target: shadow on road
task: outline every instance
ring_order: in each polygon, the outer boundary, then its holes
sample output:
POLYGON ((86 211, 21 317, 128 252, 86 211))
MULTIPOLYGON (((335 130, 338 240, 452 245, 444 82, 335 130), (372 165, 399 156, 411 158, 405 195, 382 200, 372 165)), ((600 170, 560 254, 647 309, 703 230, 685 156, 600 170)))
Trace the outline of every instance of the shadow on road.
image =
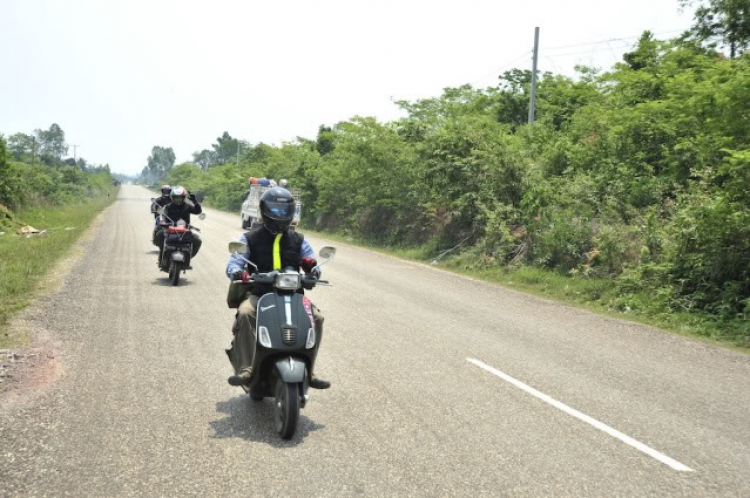
MULTIPOLYGON (((161 286, 172 287, 172 283, 166 273, 164 277, 155 279, 150 285, 157 286, 161 286)), ((180 287, 192 285, 191 282, 184 277, 181 277, 177 287, 180 287)))
POLYGON ((252 401, 248 395, 244 394, 225 401, 216 403, 217 412, 226 414, 228 416, 208 423, 214 431, 213 437, 218 439, 235 437, 250 441, 263 442, 275 447, 283 448, 300 444, 309 433, 324 428, 325 426, 314 422, 302 414, 300 416, 295 436, 289 440, 282 440, 274 430, 273 421, 273 399, 268 398, 261 402, 252 401))

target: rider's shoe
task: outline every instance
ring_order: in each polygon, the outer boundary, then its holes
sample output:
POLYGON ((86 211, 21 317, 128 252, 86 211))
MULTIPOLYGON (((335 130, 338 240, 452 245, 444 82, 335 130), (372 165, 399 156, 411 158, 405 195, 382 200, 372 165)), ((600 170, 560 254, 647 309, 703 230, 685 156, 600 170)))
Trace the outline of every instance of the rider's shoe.
POLYGON ((239 386, 246 385, 250 383, 252 379, 252 370, 244 370, 235 375, 233 375, 228 378, 228 384, 235 386, 239 386))
POLYGON ((331 383, 328 381, 321 379, 317 377, 313 374, 311 377, 310 383, 310 387, 316 389, 327 389, 331 387, 331 383))

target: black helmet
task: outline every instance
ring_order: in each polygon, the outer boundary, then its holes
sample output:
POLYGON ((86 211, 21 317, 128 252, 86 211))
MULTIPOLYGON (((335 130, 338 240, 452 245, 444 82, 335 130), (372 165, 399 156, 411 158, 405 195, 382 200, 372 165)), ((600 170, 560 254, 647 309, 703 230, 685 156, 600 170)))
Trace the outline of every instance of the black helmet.
POLYGON ((168 196, 171 192, 171 188, 170 186, 165 184, 161 188, 161 192, 163 196, 168 196))
POLYGON ((180 205, 184 204, 185 200, 187 196, 186 189, 180 186, 177 186, 172 189, 171 188, 170 197, 172 204, 180 205))
POLYGON ((278 234, 287 231, 293 219, 295 211, 295 202, 290 192, 284 188, 278 187, 273 187, 265 192, 262 196, 260 202, 260 209, 264 225, 271 233, 278 234))

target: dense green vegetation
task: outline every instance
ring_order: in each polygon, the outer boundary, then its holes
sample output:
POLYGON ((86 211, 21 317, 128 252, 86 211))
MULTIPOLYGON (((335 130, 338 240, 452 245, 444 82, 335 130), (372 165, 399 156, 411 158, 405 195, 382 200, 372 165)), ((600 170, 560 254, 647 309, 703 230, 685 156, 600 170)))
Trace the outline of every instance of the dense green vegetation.
MULTIPOLYGON (((261 144, 244 148, 237 162, 227 155, 214 163, 208 150, 195 155, 203 164, 186 163, 170 169, 164 180, 203 192, 209 205, 237 210, 249 176, 285 177, 303 190, 304 222, 308 227, 350 234, 359 240, 382 246, 415 247, 427 260, 457 246, 445 259, 449 265, 471 271, 495 270, 504 275, 517 268, 545 269, 574 281, 595 280, 585 298, 609 309, 664 317, 665 324, 677 316, 695 332, 750 347, 750 97, 750 55, 741 56, 749 38, 736 16, 750 13, 713 1, 698 10, 695 28, 676 40, 660 41, 647 32, 619 64, 606 73, 582 67, 576 79, 547 73, 539 77, 535 126, 526 125, 531 72, 515 70, 504 73, 497 87, 482 90, 468 86, 446 89, 441 97, 398 103, 407 117, 387 124, 363 116, 320 129, 316 140, 299 139, 278 147, 261 144), (716 49, 719 45, 729 48, 729 57, 716 49)), ((213 151, 223 151, 220 138, 213 151)))
POLYGON ((0 204, 6 208, 6 228, 8 218, 7 211, 42 205, 64 205, 79 202, 87 198, 107 195, 112 189, 114 180, 107 165, 102 166, 90 165, 82 158, 62 158, 68 151, 64 132, 58 124, 53 124, 49 130, 37 130, 31 136, 20 132, 10 136, 7 141, 0 135, 0 204))
POLYGON ((94 217, 115 198, 115 182, 107 166, 91 166, 83 158, 62 159, 67 152, 63 130, 55 123, 48 131, 37 130, 34 135, 16 134, 9 137, 8 144, 0 135, 0 233, 0 273, 3 277, 0 281, 0 347, 19 346, 24 344, 24 338, 9 337, 5 325, 12 313, 26 306, 38 284, 57 260, 66 254, 70 247, 81 235, 94 217), (28 236, 18 234, 19 227, 28 224, 45 233, 28 236))

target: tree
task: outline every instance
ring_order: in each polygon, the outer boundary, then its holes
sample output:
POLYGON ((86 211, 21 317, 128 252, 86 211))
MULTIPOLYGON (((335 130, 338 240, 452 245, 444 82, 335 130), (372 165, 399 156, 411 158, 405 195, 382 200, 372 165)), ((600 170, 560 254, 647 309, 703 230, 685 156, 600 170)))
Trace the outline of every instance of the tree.
POLYGON ((317 137, 315 144, 315 148, 321 156, 331 153, 334 149, 334 142, 335 134, 331 128, 320 124, 317 137))
POLYGON ((147 158, 148 166, 151 181, 159 181, 165 178, 168 174, 170 169, 174 166, 175 160, 175 153, 171 147, 167 148, 159 146, 154 146, 152 149, 152 154, 147 158))
POLYGON ((36 140, 34 136, 29 135, 22 133, 17 133, 8 137, 8 150, 16 161, 23 161, 32 158, 35 153, 36 144, 36 140))
POLYGON ((6 180, 8 176, 8 161, 6 143, 4 137, 0 135, 0 203, 5 204, 9 195, 9 185, 6 184, 6 180))
POLYGON ((217 162, 217 156, 216 152, 207 149, 203 149, 202 151, 193 153, 193 162, 198 165, 203 171, 207 171, 209 167, 214 166, 217 162))
MULTIPOLYGON (((530 90, 532 75, 530 70, 511 69, 499 77, 501 90, 499 98, 499 104, 497 112, 497 121, 504 123, 509 123, 515 127, 526 124, 528 120, 530 97, 530 90)), ((540 85, 543 78, 540 78, 540 85)))
POLYGON ((61 159, 68 152, 68 145, 65 141, 65 133, 58 124, 53 123, 48 130, 35 129, 35 134, 40 145, 40 155, 48 162, 60 163, 61 159))
POLYGON ((197 164, 187 162, 176 166, 170 170, 168 178, 168 183, 173 186, 178 185, 183 185, 183 186, 191 184, 191 179, 202 174, 200 169, 197 164))
POLYGON ((658 61, 659 51, 659 43, 655 41, 652 33, 647 30, 641 36, 634 50, 623 55, 624 60, 632 70, 642 70, 654 64, 658 61))
POLYGON ((239 153, 241 149, 245 149, 249 146, 248 142, 239 140, 232 137, 225 131, 222 136, 217 138, 215 144, 212 144, 216 160, 216 164, 225 164, 236 161, 239 153))
MULTIPOLYGON (((730 57, 733 58, 747 48, 750 43, 750 0, 702 0, 695 14, 693 27, 689 30, 688 35, 701 42, 719 39, 722 45, 730 47, 730 57)), ((695 0, 680 0, 682 7, 693 4, 695 0)))
POLYGON ((142 170, 140 174, 139 181, 143 182, 147 184, 152 184, 151 173, 149 169, 148 166, 145 166, 142 170))

